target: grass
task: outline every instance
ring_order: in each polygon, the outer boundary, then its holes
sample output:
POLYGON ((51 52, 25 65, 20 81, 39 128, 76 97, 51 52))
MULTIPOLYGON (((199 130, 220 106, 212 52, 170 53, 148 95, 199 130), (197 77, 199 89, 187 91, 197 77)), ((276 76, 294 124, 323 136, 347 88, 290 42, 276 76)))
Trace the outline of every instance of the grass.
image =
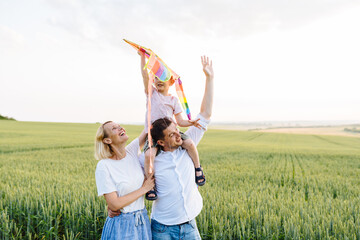
MULTIPOLYGON (((340 136, 301 135, 219 130, 208 130, 198 148, 202 165, 206 174, 207 184, 199 189, 204 199, 204 207, 197 219, 198 227, 203 239, 360 239, 360 139, 340 136)), ((7 121, 0 121, 0 239, 99 239, 106 215, 106 204, 103 198, 97 198, 94 173, 97 162, 93 156, 93 141, 98 124, 43 123, 7 121)), ((125 126, 131 139, 135 138, 142 130, 142 126, 125 126)), ((149 211, 151 206, 147 201, 149 211)))

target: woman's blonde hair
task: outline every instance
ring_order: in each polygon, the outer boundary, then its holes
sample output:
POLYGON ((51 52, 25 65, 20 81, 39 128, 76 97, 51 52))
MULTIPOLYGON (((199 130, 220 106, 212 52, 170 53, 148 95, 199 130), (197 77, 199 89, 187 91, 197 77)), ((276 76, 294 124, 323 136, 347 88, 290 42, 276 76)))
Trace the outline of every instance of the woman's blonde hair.
POLYGON ((108 121, 104 123, 98 128, 95 139, 95 154, 94 154, 96 159, 99 160, 108 158, 112 156, 112 152, 109 145, 104 143, 103 140, 104 138, 108 137, 108 136, 105 130, 104 125, 113 121, 108 121))

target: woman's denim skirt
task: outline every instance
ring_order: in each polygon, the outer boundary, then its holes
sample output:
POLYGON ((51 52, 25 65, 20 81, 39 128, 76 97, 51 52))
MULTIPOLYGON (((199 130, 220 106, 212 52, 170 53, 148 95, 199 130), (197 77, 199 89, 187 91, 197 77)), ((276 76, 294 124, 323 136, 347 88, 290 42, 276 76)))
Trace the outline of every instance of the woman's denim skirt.
POLYGON ((122 213, 118 216, 112 218, 108 217, 107 218, 103 228, 101 239, 107 239, 116 240, 120 239, 139 240, 151 240, 151 228, 146 208, 132 212, 126 213, 122 213))

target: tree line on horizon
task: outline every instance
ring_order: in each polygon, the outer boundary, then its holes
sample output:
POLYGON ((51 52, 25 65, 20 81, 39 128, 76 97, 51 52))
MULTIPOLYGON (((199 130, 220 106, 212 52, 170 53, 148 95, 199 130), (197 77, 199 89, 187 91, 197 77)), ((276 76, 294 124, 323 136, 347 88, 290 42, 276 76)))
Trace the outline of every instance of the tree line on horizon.
POLYGON ((344 128, 344 131, 356 133, 360 133, 360 129, 358 129, 354 127, 352 128, 344 128))
POLYGON ((4 116, 0 114, 0 120, 15 120, 16 122, 16 119, 10 117, 4 116))

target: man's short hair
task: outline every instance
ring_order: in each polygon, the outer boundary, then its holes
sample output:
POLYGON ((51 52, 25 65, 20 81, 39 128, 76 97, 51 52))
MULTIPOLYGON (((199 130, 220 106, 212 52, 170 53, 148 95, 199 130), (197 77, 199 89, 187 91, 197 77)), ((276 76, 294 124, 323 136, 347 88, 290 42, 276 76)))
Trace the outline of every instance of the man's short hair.
POLYGON ((160 118, 153 122, 152 127, 150 131, 152 137, 154 142, 156 143, 159 140, 164 140, 164 133, 163 131, 169 127, 173 122, 173 121, 168 118, 164 117, 166 118, 160 118))

